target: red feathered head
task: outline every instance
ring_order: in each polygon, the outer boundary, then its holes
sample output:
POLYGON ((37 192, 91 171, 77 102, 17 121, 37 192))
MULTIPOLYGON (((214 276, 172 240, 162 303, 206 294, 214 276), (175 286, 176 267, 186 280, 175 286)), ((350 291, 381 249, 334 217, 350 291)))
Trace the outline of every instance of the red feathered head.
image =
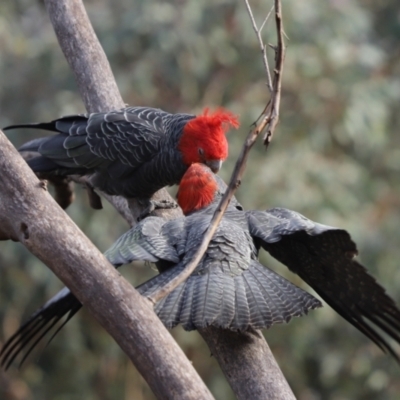
POLYGON ((191 212, 204 208, 213 202, 216 193, 218 189, 218 185, 211 170, 206 166, 204 164, 194 163, 188 169, 182 178, 179 187, 177 195, 177 200, 185 215, 189 214, 191 212))
POLYGON ((178 147, 182 154, 183 158, 183 162, 187 165, 198 162, 207 164, 214 172, 218 172, 223 160, 227 159, 228 153, 228 145, 225 134, 230 127, 238 128, 239 124, 237 116, 224 109, 221 108, 210 114, 209 109, 205 109, 202 115, 197 116, 188 122, 184 127, 183 132, 178 147))

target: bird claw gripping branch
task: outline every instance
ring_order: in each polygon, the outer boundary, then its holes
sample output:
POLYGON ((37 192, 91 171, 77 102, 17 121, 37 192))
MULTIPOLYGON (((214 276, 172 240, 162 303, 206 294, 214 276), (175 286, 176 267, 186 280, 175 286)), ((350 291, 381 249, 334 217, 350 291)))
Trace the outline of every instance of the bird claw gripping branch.
POLYGON ((159 201, 151 200, 140 200, 139 203, 143 206, 145 206, 145 208, 140 214, 137 220, 139 222, 149 216, 153 211, 161 209, 174 209, 178 207, 177 203, 173 201, 163 200, 159 201))

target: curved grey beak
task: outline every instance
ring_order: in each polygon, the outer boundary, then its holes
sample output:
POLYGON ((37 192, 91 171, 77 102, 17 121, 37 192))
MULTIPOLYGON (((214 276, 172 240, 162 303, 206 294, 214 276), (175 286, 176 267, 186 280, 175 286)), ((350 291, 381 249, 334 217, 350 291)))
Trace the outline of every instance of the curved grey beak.
POLYGON ((223 160, 209 160, 204 163, 215 173, 218 173, 222 165, 223 160))

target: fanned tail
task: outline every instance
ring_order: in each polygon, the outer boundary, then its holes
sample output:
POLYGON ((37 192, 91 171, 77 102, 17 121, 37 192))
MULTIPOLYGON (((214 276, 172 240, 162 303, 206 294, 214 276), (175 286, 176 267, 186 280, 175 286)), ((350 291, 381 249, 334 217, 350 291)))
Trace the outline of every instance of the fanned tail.
MULTIPOLYGON (((264 329, 278 323, 288 322, 292 317, 306 315, 308 311, 322 306, 319 300, 257 262, 253 261, 249 268, 240 275, 235 276, 225 273, 219 268, 209 268, 205 273, 192 275, 171 293, 155 305, 155 310, 162 321, 169 329, 181 323, 185 330, 204 328, 210 325, 227 329, 243 331, 250 329, 264 329)), ((153 278, 137 288, 143 296, 150 296, 154 289, 164 285, 177 275, 182 270, 184 266, 177 266, 153 278)))

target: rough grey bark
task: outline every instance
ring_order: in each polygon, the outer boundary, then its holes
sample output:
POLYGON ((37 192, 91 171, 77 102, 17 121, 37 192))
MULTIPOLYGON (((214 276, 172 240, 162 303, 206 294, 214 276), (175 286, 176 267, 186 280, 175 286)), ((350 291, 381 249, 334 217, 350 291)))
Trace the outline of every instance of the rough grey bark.
POLYGON ((149 301, 140 295, 116 270, 55 202, 46 190, 46 186, 40 182, 0 130, 0 221, 3 234, 20 242, 49 267, 72 291, 75 295, 93 314, 102 325, 113 337, 130 358, 159 399, 212 399, 212 396, 182 351, 153 311, 149 301))
POLYGON ((82 98, 86 108, 90 112, 97 112, 104 111, 105 103, 109 109, 117 109, 124 106, 122 98, 114 79, 107 79, 112 73, 108 60, 98 40, 90 22, 83 4, 80 0, 61 1, 53 0, 46 0, 45 3, 48 13, 60 45, 69 64, 75 75, 82 98))
POLYGON ((223 372, 230 384, 238 400, 247 400, 251 399, 264 400, 295 400, 295 397, 272 354, 270 349, 264 337, 260 331, 250 331, 245 333, 241 333, 209 327, 209 328, 201 330, 199 332, 209 347, 213 356, 215 356, 223 372))
MULTIPOLYGON (((80 0, 44 0, 63 52, 75 74, 80 92, 88 111, 102 111, 119 108, 124 106, 106 57, 95 35, 85 10, 80 0)), ((201 332, 203 337, 211 348, 213 354, 217 359, 229 382, 239 399, 293 399, 294 397, 273 356, 261 333, 247 334, 240 334, 209 328, 201 332)), ((130 225, 133 225, 140 210, 136 204, 128 204, 124 199, 113 196, 107 196, 108 200, 117 208, 130 225)), ((159 214, 170 219, 180 214, 180 209, 170 211, 160 211, 159 214)), ((157 199, 166 199, 170 198, 167 192, 164 188, 156 194, 157 199)), ((99 313, 100 306, 97 311, 89 306, 90 310, 94 313, 99 313)), ((130 296, 125 299, 129 302, 130 296)), ((118 282, 122 279, 118 276, 118 282)))

